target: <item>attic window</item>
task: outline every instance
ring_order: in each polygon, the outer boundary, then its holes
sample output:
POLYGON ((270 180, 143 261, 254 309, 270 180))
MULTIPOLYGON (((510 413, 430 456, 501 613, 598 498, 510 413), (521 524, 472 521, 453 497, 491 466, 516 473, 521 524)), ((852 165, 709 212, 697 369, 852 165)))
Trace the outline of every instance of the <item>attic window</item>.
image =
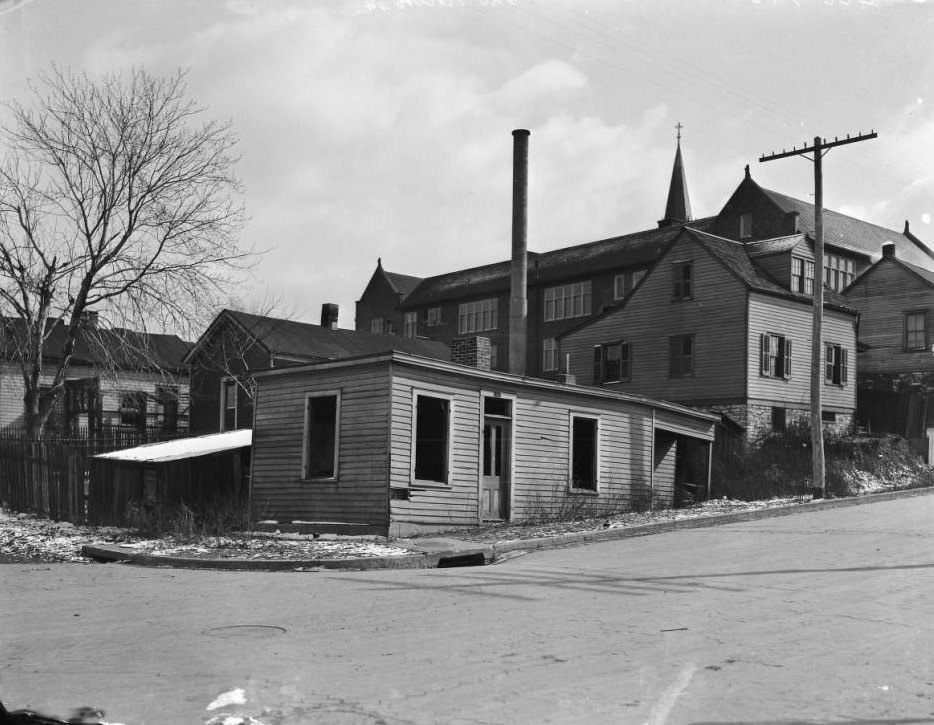
POLYGON ((740 239, 747 239, 752 237, 752 213, 745 213, 740 215, 739 220, 739 233, 740 239))

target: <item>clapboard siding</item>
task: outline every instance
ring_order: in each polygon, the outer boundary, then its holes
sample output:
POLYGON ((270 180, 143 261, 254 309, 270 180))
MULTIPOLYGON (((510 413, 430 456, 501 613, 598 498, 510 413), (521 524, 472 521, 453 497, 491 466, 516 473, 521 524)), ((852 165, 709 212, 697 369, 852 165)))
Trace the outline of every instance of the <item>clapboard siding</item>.
MULTIPOLYGON (((753 293, 749 301, 748 374, 748 395, 751 403, 790 405, 808 407, 810 402, 811 343, 812 335, 812 306, 806 303, 753 293), (760 369, 760 352, 761 336, 768 333, 785 336, 792 344, 791 376, 787 379, 763 376, 760 369)), ((848 352, 848 383, 845 387, 825 384, 822 390, 822 403, 825 408, 837 410, 853 410, 855 405, 856 369, 856 341, 855 318, 851 315, 826 308, 823 320, 823 340, 827 343, 841 344, 848 352)))
POLYGON ((861 376, 876 373, 934 372, 934 356, 930 352, 930 345, 934 343, 934 287, 895 260, 884 259, 860 278, 846 291, 847 301, 860 311, 860 340, 867 348, 859 355, 859 371, 861 376), (928 350, 913 352, 905 351, 905 312, 927 311, 926 334, 928 350))
POLYGON ((256 418, 253 442, 253 508, 258 516, 284 521, 338 521, 384 528, 388 526, 388 479, 389 435, 387 411, 389 406, 389 377, 387 367, 369 365, 351 369, 325 370, 262 377, 258 380, 256 418), (337 481, 302 481, 302 465, 305 399, 308 393, 334 391, 340 392, 340 423, 338 453, 337 481))
POLYGON ((560 346, 561 361, 569 352, 572 372, 580 384, 593 384, 592 351, 595 345, 625 340, 631 344, 632 372, 630 381, 605 386, 610 389, 687 403, 714 398, 738 398, 745 393, 745 323, 746 287, 689 236, 683 236, 649 273, 633 297, 622 307, 562 338, 560 346), (695 375, 683 378, 669 378, 669 336, 695 334, 695 375), (672 301, 672 262, 693 260, 695 285, 694 299, 681 301, 672 301))

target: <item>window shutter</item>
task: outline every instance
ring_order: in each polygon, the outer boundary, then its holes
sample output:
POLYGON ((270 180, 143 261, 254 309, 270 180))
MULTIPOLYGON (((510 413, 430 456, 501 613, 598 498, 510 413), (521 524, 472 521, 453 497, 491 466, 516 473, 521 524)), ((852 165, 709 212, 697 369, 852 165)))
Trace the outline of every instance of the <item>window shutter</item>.
POLYGON ((833 346, 825 343, 825 379, 828 383, 833 381, 833 346))
POLYGON ((593 380, 594 384, 600 384, 603 382, 602 377, 602 366, 603 350, 602 346, 594 346, 593 367, 593 380))
POLYGON ((769 375, 769 336, 766 334, 760 334, 760 375, 769 375))
POLYGON ((785 338, 784 343, 784 359, 783 376, 786 380, 791 377, 792 340, 785 338))
POLYGON ((841 354, 840 373, 840 381, 841 385, 846 385, 848 381, 848 350, 842 346, 840 349, 841 354))

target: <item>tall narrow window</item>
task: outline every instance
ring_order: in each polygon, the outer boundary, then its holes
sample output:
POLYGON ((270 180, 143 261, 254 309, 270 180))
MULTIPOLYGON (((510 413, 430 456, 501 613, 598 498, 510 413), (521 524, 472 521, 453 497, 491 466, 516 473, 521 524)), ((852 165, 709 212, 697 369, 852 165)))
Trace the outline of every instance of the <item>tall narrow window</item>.
POLYGON ((594 418, 578 416, 572 416, 571 427, 570 487, 573 489, 597 491, 598 454, 598 420, 594 418))
POLYGON ((670 370, 669 375, 673 378, 693 376, 695 367, 694 342, 694 335, 678 335, 669 338, 670 344, 670 370))
POLYGON ((145 428, 147 420, 147 396, 145 392, 137 391, 126 392, 122 395, 120 413, 120 422, 124 425, 131 425, 140 429, 145 428))
POLYGON ((550 372, 558 370, 558 346, 555 338, 545 338, 543 342, 543 356, 542 367, 544 372, 550 372))
POLYGON ((905 347, 906 351, 922 351, 927 350, 926 327, 926 313, 923 311, 911 312, 905 314, 905 347))
POLYGON ((673 283, 673 299, 678 300, 692 299, 693 295, 693 262, 677 262, 672 265, 673 283))
POLYGON ((222 421, 221 431, 236 430, 238 421, 237 416, 238 390, 237 381, 232 379, 225 379, 222 383, 222 387, 221 391, 222 397, 222 421))
POLYGON ((371 334, 383 334, 384 330, 384 320, 381 318, 375 318, 371 320, 370 330, 371 334))
POLYGON ((791 360, 792 342, 784 336, 768 333, 760 336, 760 375, 768 377, 789 378, 791 374, 791 360))
POLYGON ((420 394, 416 395, 414 449, 414 478, 418 481, 448 484, 449 435, 450 421, 450 404, 448 400, 420 394))
POLYGON ((404 337, 409 338, 415 338, 417 335, 417 323, 418 313, 414 311, 404 313, 404 337))
POLYGON ((828 343, 825 346, 825 382, 828 384, 843 386, 847 384, 848 377, 847 362, 848 357, 846 348, 840 345, 828 343))
POLYGON ((304 476, 305 480, 318 479, 333 479, 337 477, 338 433, 339 421, 339 396, 335 394, 311 395, 306 398, 306 421, 305 425, 304 476))
POLYGON ((739 222, 739 233, 740 239, 752 238, 752 213, 745 213, 740 215, 739 222))
POLYGON ((163 432, 169 433, 173 433, 177 432, 178 426, 178 406, 179 390, 178 386, 158 386, 156 390, 156 423, 162 428, 163 432))
POLYGON ((427 310, 426 323, 427 327, 433 327, 442 324, 442 307, 432 307, 427 310))

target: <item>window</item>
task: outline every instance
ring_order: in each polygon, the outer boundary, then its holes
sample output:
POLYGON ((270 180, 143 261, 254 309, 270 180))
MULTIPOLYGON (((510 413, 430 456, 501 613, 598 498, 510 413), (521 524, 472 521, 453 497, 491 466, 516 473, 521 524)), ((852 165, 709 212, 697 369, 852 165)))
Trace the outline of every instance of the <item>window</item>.
POLYGON ((791 291, 803 293, 813 295, 814 271, 814 262, 797 257, 792 257, 791 291))
POLYGON ((238 385, 236 380, 227 378, 221 382, 221 406, 222 419, 221 431, 235 430, 237 427, 238 385))
POLYGON ((637 271, 621 273, 614 276, 614 299, 618 300, 622 299, 630 293, 645 275, 645 270, 637 270, 637 271))
POLYGON ((594 346, 594 384, 629 381, 631 367, 630 344, 622 342, 594 346))
POLYGON ((598 420, 594 418, 571 415, 571 442, 570 485, 571 489, 597 491, 598 451, 598 420))
POLYGON ((784 336, 769 333, 760 335, 760 375, 768 377, 789 378, 791 374, 791 364, 792 342, 784 336))
POLYGON ((404 336, 407 338, 415 338, 417 335, 417 320, 418 312, 406 312, 404 315, 404 336))
POLYGON ((752 213, 745 213, 740 215, 739 220, 739 233, 740 239, 752 238, 752 213))
POLYGON ((694 335, 680 335, 670 337, 670 370, 669 375, 673 378, 690 376, 694 374, 694 335))
POLYGON ((673 285, 673 299, 678 300, 691 299, 693 296, 693 262, 677 262, 672 265, 673 285))
POLYGON ((546 288, 544 295, 544 321, 554 321, 590 315, 592 303, 592 283, 590 280, 556 287, 546 288))
POLYGON ((554 371, 558 371, 558 346, 555 338, 546 338, 543 342, 543 358, 542 367, 544 372, 554 371))
POLYGON ((131 425, 140 428, 144 428, 146 424, 147 402, 147 396, 145 392, 138 391, 124 392, 121 399, 120 414, 120 422, 124 425, 131 425))
POLYGON ((371 320, 370 329, 371 334, 382 334, 384 327, 384 320, 381 318, 375 318, 371 320))
POLYGON ((490 368, 494 370, 498 368, 499 364, 498 357, 498 345, 491 343, 490 348, 490 368))
POLYGON ((821 410, 821 418, 822 422, 827 423, 836 423, 836 413, 833 411, 821 410))
POLYGON ((158 386, 156 390, 156 422, 164 432, 171 433, 177 432, 178 424, 178 399, 179 391, 178 386, 158 386))
POLYGON ((853 260, 844 258, 838 255, 825 253, 824 258, 824 270, 825 282, 828 287, 835 291, 841 291, 853 281, 854 277, 854 264, 853 260))
POLYGON ((926 312, 922 311, 910 312, 905 314, 905 347, 906 351, 920 351, 927 350, 926 327, 926 312))
POLYGON ((458 312, 458 333, 468 333, 494 329, 498 329, 498 302, 496 297, 478 301, 460 304, 458 312))
POLYGON ((786 429, 786 417, 787 419, 786 409, 782 407, 771 407, 771 427, 773 432, 784 432, 786 429))
POLYGON ((847 384, 848 373, 847 368, 847 350, 842 346, 829 343, 825 343, 825 383, 842 386, 847 384))
POLYGON ((434 327, 442 324, 442 307, 434 307, 427 310, 426 323, 427 327, 434 327))
POLYGON ((426 395, 415 394, 415 424, 413 469, 414 477, 417 481, 448 484, 448 465, 450 404, 449 400, 426 395))
POLYGON ((331 392, 326 394, 312 394, 306 397, 304 448, 303 455, 303 478, 307 480, 316 479, 336 479, 337 473, 339 415, 339 395, 331 392))

